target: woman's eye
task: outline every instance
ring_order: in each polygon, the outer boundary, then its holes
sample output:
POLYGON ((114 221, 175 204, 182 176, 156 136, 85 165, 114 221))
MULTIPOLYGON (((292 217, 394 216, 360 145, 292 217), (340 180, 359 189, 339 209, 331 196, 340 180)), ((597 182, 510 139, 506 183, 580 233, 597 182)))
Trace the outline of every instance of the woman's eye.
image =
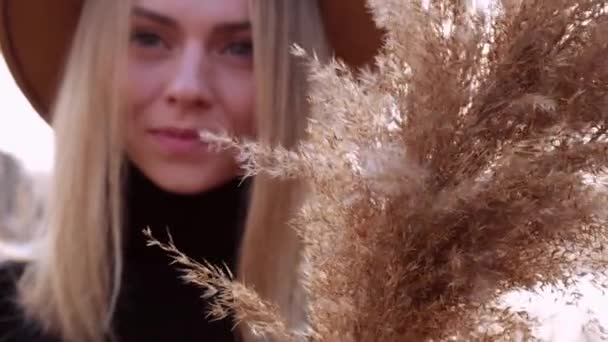
POLYGON ((252 41, 248 40, 246 41, 234 42, 229 44, 224 48, 223 53, 225 53, 241 57, 250 57, 253 52, 253 46, 252 41))
POLYGON ((136 44, 142 47, 152 48, 156 47, 160 47, 165 45, 162 39, 159 35, 152 32, 140 31, 134 31, 131 37, 131 41, 136 44))

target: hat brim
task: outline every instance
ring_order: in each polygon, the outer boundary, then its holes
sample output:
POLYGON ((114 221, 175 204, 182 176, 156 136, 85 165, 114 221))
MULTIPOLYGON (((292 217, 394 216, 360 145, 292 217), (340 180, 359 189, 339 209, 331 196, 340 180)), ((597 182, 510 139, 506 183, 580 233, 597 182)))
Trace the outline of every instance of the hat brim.
POLYGON ((369 63, 376 54, 382 44, 383 32, 376 25, 366 5, 366 0, 319 0, 319 4, 326 34, 337 57, 341 59, 354 68, 359 68, 369 63))
MULTIPOLYGON (((83 0, 0 0, 0 46, 6 62, 18 85, 36 111, 46 120, 50 121, 49 112, 53 103, 64 65, 67 52, 81 12, 83 0)), ((338 57, 354 67, 359 67, 370 61, 380 45, 382 34, 375 26, 365 6, 365 0, 319 0, 326 31, 329 39, 338 57)))
POLYGON ((18 85, 26 96, 35 110, 47 120, 49 119, 47 115, 51 106, 69 45, 80 14, 82 4, 81 0, 44 1, 30 0, 0 0, 0 45, 5 60, 18 85))

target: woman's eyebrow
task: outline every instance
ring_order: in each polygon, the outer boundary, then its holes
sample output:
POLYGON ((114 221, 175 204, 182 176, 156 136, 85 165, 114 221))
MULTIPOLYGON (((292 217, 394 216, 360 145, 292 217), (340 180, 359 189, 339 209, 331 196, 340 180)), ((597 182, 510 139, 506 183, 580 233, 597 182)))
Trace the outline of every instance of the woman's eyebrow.
MULTIPOLYGON (((136 6, 132 8, 132 15, 137 16, 143 17, 147 19, 152 20, 164 25, 173 27, 177 27, 178 25, 176 20, 172 18, 154 11, 142 7, 136 6)), ((250 30, 252 26, 250 21, 246 20, 238 21, 221 23, 213 27, 213 33, 218 34, 228 34, 237 33, 250 30)))
POLYGON ((143 17, 150 20, 158 22, 160 24, 172 27, 177 27, 177 22, 173 19, 169 17, 153 11, 142 7, 135 6, 132 10, 132 15, 137 16, 143 17))

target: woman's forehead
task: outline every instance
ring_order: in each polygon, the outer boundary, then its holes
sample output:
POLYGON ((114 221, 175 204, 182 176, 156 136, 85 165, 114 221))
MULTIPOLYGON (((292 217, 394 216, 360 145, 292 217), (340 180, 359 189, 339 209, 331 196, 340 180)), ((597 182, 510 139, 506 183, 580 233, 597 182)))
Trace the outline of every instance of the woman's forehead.
POLYGON ((218 26, 224 26, 228 24, 245 23, 249 22, 249 8, 247 0, 133 0, 133 11, 134 15, 143 16, 153 19, 155 18, 163 23, 181 27, 188 27, 206 29, 218 26))

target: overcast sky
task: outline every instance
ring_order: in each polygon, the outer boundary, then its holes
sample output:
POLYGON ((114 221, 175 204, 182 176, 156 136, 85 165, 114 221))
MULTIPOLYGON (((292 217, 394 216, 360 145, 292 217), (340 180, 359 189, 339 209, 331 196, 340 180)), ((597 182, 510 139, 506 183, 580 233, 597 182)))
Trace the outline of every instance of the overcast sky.
POLYGON ((0 151, 9 152, 21 160, 25 168, 33 172, 47 171, 51 170, 53 155, 53 141, 52 132, 48 126, 35 112, 17 87, 9 72, 4 60, 0 57, 0 151))

